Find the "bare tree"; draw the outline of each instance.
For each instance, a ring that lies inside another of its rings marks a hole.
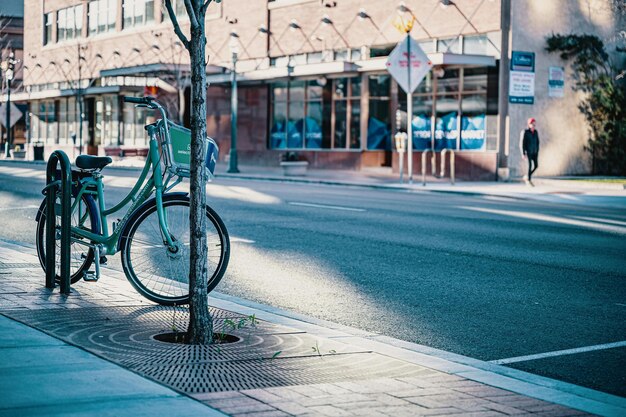
[[[205,21],[206,11],[212,0],[184,0],[185,9],[189,17],[190,27],[190,35],[189,40],[182,31],[172,6],[171,0],[165,0],[165,4],[176,34],[190,55],[191,79],[191,145],[190,210],[190,232],[191,236],[189,289],[190,297],[190,319],[188,327],[188,339],[190,344],[210,344],[213,340],[213,322],[208,309],[207,278],[207,249],[205,224],[206,220],[205,212],[206,196],[204,171],[203,167],[204,157],[204,144],[207,135],[206,128],[206,94],[207,90],[206,73],[206,42]],[[222,0],[215,0],[216,4]]]

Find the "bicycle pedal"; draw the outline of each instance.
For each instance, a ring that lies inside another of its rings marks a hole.
[[[98,277],[94,271],[85,271],[83,274],[83,280],[87,282],[94,282],[98,281]]]

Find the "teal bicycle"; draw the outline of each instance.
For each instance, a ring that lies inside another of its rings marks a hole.
[[[77,169],[72,169],[72,208],[70,278],[73,284],[80,280],[97,281],[100,277],[100,265],[106,263],[106,257],[120,252],[124,273],[135,289],[147,299],[163,305],[180,305],[189,303],[189,247],[190,238],[189,217],[190,201],[188,193],[171,191],[190,175],[190,130],[168,121],[165,109],[152,97],[124,97],[124,101],[161,112],[162,119],[145,127],[149,138],[149,153],[139,178],[126,197],[108,210],[105,205],[102,169],[112,162],[112,158],[83,155],[77,157],[75,163]],[[209,293],[220,282],[228,265],[230,253],[229,235],[223,222],[216,212],[206,205],[206,228],[208,250],[207,263],[208,287]],[[37,212],[36,244],[39,260],[45,272],[46,212],[46,198]],[[206,156],[203,173],[208,181],[213,175],[218,152],[217,144],[207,137]],[[60,263],[60,226],[57,226],[55,239],[57,271]],[[122,217],[109,224],[108,220],[114,213],[120,213],[130,202],[130,206]],[[55,203],[60,206],[60,192]],[[57,205],[54,213],[62,212]],[[90,271],[90,267],[95,264],[95,271]]]

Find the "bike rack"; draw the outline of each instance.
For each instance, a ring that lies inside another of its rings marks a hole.
[[[46,252],[46,288],[55,288],[56,265],[55,242],[57,234],[56,229],[56,189],[61,188],[61,222],[60,227],[61,231],[60,276],[60,289],[62,294],[70,295],[70,238],[71,216],[71,167],[67,154],[59,149],[52,153],[47,163],[46,180],[46,186],[43,191],[46,196],[46,240],[45,244]],[[60,171],[56,170],[59,163],[61,167]]]
[[[454,185],[455,183],[455,152],[450,149],[443,149],[441,152],[441,160],[440,177],[444,178],[446,168],[445,159],[446,153],[450,152],[450,172],[451,184]]]
[[[421,162],[422,170],[422,182],[424,187],[426,184],[426,155],[431,152],[431,172],[432,176],[435,176],[436,172],[436,163],[434,151],[431,149],[427,149],[423,151],[422,156],[422,164]]]

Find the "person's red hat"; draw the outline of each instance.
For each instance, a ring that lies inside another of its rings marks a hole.
[[[536,122],[535,118],[532,118],[532,117],[528,119],[527,124],[534,123]]]

